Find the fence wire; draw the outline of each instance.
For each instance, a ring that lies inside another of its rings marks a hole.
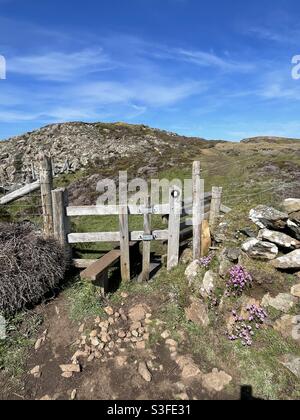
[[[43,223],[43,220],[41,196],[40,194],[35,193],[33,194],[29,194],[10,203],[2,205],[0,205],[0,222],[2,221],[15,222],[30,221],[41,227]]]

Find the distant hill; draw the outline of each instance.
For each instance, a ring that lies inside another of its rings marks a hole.
[[[267,136],[258,136],[260,137],[256,137],[244,139],[240,142],[245,143],[273,143],[280,144],[288,142],[292,142],[292,143],[300,141],[300,139],[290,138],[279,137]]]

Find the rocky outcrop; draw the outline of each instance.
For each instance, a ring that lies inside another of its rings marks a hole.
[[[0,185],[6,186],[13,183],[22,183],[30,176],[32,169],[31,164],[36,163],[39,152],[47,153],[51,155],[57,173],[62,172],[67,161],[69,171],[75,172],[81,169],[102,168],[109,167],[120,159],[121,160],[133,158],[138,165],[136,172],[140,175],[151,172],[152,174],[157,172],[157,160],[163,160],[166,166],[173,158],[178,160],[178,148],[183,154],[191,149],[198,150],[209,147],[217,143],[194,138],[188,138],[142,125],[131,125],[123,123],[108,124],[102,123],[87,123],[76,122],[48,125],[38,130],[0,142]]]
[[[291,294],[295,297],[296,297],[300,298],[300,284],[296,284],[298,285],[294,285],[291,289]]]
[[[284,338],[288,338],[297,341],[299,345],[300,343],[300,320],[299,316],[288,315],[284,315],[274,323],[274,329],[280,333]]]
[[[218,276],[212,271],[210,270],[205,273],[202,284],[200,292],[203,297],[207,297],[208,296],[213,292],[216,287]]]
[[[265,295],[262,301],[262,306],[265,307],[271,306],[275,309],[284,313],[288,313],[297,303],[298,299],[294,297],[289,294],[283,293],[280,294],[274,298],[271,297],[270,294]]]
[[[232,380],[232,377],[225,372],[223,371],[218,371],[218,369],[212,369],[214,370],[210,373],[205,375],[204,374],[202,380],[202,384],[208,391],[213,392],[219,392],[223,390],[227,385],[229,385]]]
[[[205,304],[200,300],[195,298],[191,298],[191,304],[187,309],[186,307],[185,312],[187,320],[192,322],[197,325],[201,327],[206,327],[209,325],[210,321],[208,315],[208,310]]]
[[[300,241],[300,222],[289,219],[287,222],[287,229],[290,235],[294,236],[296,239]]]
[[[242,246],[242,250],[249,256],[255,259],[266,260],[271,260],[275,259],[278,254],[279,251],[276,245],[269,243],[271,242],[266,242],[260,241],[257,239],[253,238],[245,242]]]
[[[298,249],[286,255],[279,258],[278,258],[272,262],[273,266],[279,269],[299,269],[300,271],[300,249]]]
[[[237,261],[235,259],[233,262],[233,256],[234,258],[238,255],[233,252],[228,250],[230,249],[226,248],[222,250],[222,251],[218,257],[219,261],[219,276],[223,278],[225,278],[227,275],[229,271]],[[241,253],[240,249],[239,251],[239,255]]]
[[[284,366],[298,378],[300,379],[300,357],[290,354],[284,356],[280,359],[280,363]]]
[[[283,233],[282,232],[272,231],[268,229],[263,229],[259,232],[258,237],[258,239],[263,240],[265,240],[284,248],[291,249],[300,248],[300,241],[299,241],[295,239],[290,236]]]
[[[300,199],[286,199],[281,206],[287,210],[286,214],[271,207],[265,206],[258,206],[254,209],[250,209],[249,217],[255,224],[261,228],[258,234],[257,238],[251,238],[242,244],[242,250],[251,258],[270,260],[273,266],[278,269],[287,270],[300,270],[300,222],[297,217],[293,216],[293,220],[290,219],[291,215],[298,214],[298,212],[294,213],[294,210],[298,210]],[[286,254],[278,257],[279,250]]]
[[[287,213],[280,212],[272,207],[267,206],[263,205],[258,205],[255,209],[251,209],[249,216],[252,221],[259,227],[262,229],[266,228],[278,230],[281,230],[285,228],[287,224],[287,221],[289,217]]]
[[[202,272],[202,268],[198,260],[195,260],[191,263],[190,263],[186,269],[185,274],[186,279],[187,279],[189,286],[192,286],[194,282],[201,273]]]
[[[283,206],[285,210],[289,215],[300,211],[300,199],[294,198],[290,198],[285,200],[284,199]]]

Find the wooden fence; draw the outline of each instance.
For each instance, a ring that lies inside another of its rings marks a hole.
[[[200,162],[194,162],[193,167],[192,182],[193,186],[192,197],[183,201],[183,192],[176,184],[170,188],[168,204],[155,204],[146,196],[143,205],[130,205],[121,202],[115,206],[106,205],[88,206],[68,206],[68,189],[59,189],[53,190],[53,171],[50,158],[43,155],[40,159],[40,173],[39,180],[0,198],[0,204],[8,204],[35,190],[40,189],[41,195],[44,232],[46,236],[54,236],[70,252],[72,244],[106,242],[115,243],[119,246],[99,260],[72,260],[76,266],[88,270],[82,274],[93,280],[98,280],[101,276],[102,282],[108,279],[102,274],[107,272],[108,267],[120,259],[121,276],[123,281],[130,281],[131,265],[130,253],[136,243],[142,243],[143,247],[142,272],[140,278],[148,281],[150,270],[150,249],[152,240],[166,242],[168,246],[167,257],[167,267],[169,271],[178,265],[180,248],[188,242],[193,241],[193,258],[198,259],[201,255],[201,228],[204,220],[208,220],[212,230],[221,212],[225,213],[231,210],[222,205],[222,188],[213,187],[211,192],[205,194],[202,190]],[[76,216],[105,216],[114,215],[118,217],[119,223],[119,230],[115,232],[96,232],[82,233],[70,232],[70,218]],[[139,215],[143,217],[143,231],[129,231],[129,225],[128,221],[130,215]],[[166,229],[158,230],[153,230],[151,224],[151,215],[160,215],[167,225]]]
[[[204,220],[208,220],[212,230],[220,213],[230,210],[221,205],[222,188],[214,187],[210,193],[202,193],[200,176],[200,162],[195,162],[193,166],[193,197],[183,202],[183,193],[179,187],[175,185],[170,188],[168,204],[154,204],[150,202],[150,198],[146,196],[143,205],[128,205],[124,203],[114,206],[108,205],[86,206],[68,206],[68,193],[66,189],[59,189],[52,191],[54,236],[64,246],[69,249],[71,245],[81,243],[91,243],[106,242],[115,243],[120,246],[104,257],[106,262],[105,264],[100,261],[73,260],[76,267],[87,268],[84,275],[93,280],[97,280],[111,263],[120,258],[121,277],[123,281],[128,281],[130,277],[130,250],[133,244],[137,242],[143,244],[143,267],[141,275],[142,280],[149,280],[150,264],[150,247],[151,241],[158,241],[167,242],[168,246],[167,257],[167,269],[170,270],[178,265],[180,248],[187,241],[193,241],[193,255],[195,259],[200,258],[201,254],[201,227]],[[119,230],[114,232],[99,232],[75,233],[70,231],[70,217],[91,216],[106,216],[115,215],[119,220]],[[130,215],[143,216],[143,231],[129,231],[128,219]],[[166,222],[168,228],[161,230],[153,230],[151,226],[151,215],[160,215]]]

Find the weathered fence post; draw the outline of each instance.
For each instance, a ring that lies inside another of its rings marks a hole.
[[[169,200],[170,206],[169,225],[168,234],[168,256],[167,269],[170,270],[178,265],[179,259],[179,254],[180,232],[180,222],[182,206],[181,207],[182,199],[182,193],[177,186],[173,186],[170,190],[170,196]]]
[[[56,175],[56,167],[55,162],[52,158],[52,173],[53,179]]]
[[[71,251],[68,243],[69,223],[68,219],[66,215],[66,208],[68,205],[68,194],[66,189],[62,188],[58,189],[52,191],[53,213],[53,233],[54,237],[66,250],[67,252]]]
[[[37,178],[36,173],[35,166],[34,162],[31,162],[31,173],[32,181],[34,182]]]
[[[214,228],[218,217],[219,217],[220,213],[222,197],[222,191],[223,191],[222,187],[212,187],[212,195],[210,213],[210,217],[209,222],[212,229]]]
[[[51,192],[53,188],[52,166],[50,157],[41,154],[40,159],[40,180],[41,194],[42,206],[43,218],[44,234],[47,236],[51,236],[53,233],[53,220],[52,197]]]
[[[140,282],[145,282],[149,281],[150,273],[150,268],[151,246],[151,240],[147,239],[143,241],[143,260],[142,273],[139,279]],[[148,212],[151,206],[151,198],[149,197],[145,197],[144,206],[145,204],[144,225],[144,235],[151,235],[151,216]]]
[[[127,183],[127,174],[120,172],[119,179],[119,212],[120,240],[121,262],[121,277],[123,281],[130,281],[130,258],[129,235],[128,210]]]
[[[192,195],[193,203],[193,259],[196,260],[201,257],[201,225],[203,217],[203,204],[202,199],[201,184],[201,179],[200,175],[201,171],[201,166],[199,161],[195,161],[193,164],[193,197]]]

